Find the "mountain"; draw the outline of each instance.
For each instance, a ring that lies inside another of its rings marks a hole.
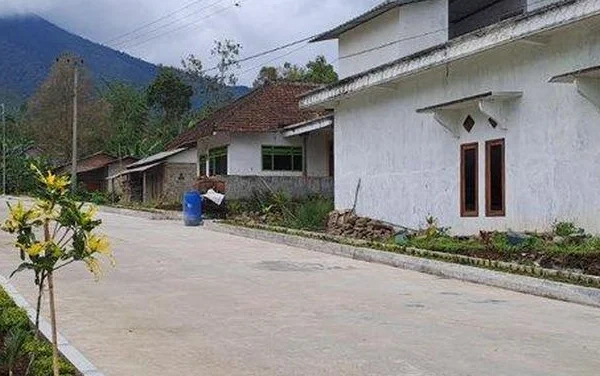
[[[82,57],[87,67],[97,83],[119,81],[142,87],[148,85],[154,78],[158,70],[157,66],[142,60],[93,42],[71,33],[57,26],[38,16],[29,15],[4,18],[0,18],[0,100],[15,105],[21,103],[34,93],[37,88],[47,75],[57,57],[66,52],[72,52]],[[244,87],[233,87],[233,91],[236,96],[244,94],[249,89]],[[194,105],[199,107],[203,101],[199,98],[194,98]]]

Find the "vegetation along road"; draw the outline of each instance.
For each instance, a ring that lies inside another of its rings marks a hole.
[[[178,222],[153,221],[104,213],[105,229],[113,243],[117,264],[97,283],[81,265],[57,276],[60,331],[107,376],[226,375],[539,375],[597,375],[600,368],[600,310],[592,308],[411,272],[213,232],[199,228],[186,228]],[[18,260],[9,235],[3,233],[0,237],[0,274],[8,275]],[[21,273],[12,281],[31,303],[36,293],[27,273]],[[1,205],[0,216],[6,217],[6,209]]]

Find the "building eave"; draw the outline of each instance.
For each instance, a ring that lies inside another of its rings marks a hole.
[[[600,15],[600,2],[596,0],[570,0],[512,18],[460,37],[446,43],[418,53],[372,69],[368,71],[349,77],[335,84],[308,93],[301,97],[300,104],[301,108],[332,107],[336,101],[355,95],[366,89],[390,83],[443,65],[455,61],[469,57],[500,46],[544,32],[556,29],[569,24]]]
[[[418,2],[425,0],[387,0],[366,12],[346,22],[311,39],[310,42],[319,42],[338,38],[341,35],[367,22],[400,6]]]
[[[315,119],[300,123],[291,125],[283,128],[281,132],[284,137],[291,137],[308,134],[322,129],[328,128],[333,126],[334,120],[334,114],[323,116]]]

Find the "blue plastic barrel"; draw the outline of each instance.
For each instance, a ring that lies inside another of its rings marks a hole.
[[[184,222],[186,226],[200,226],[203,220],[202,217],[202,204],[203,198],[198,191],[189,191],[184,194],[183,201],[183,212]]]

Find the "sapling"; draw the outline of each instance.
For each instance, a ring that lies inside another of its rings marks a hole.
[[[35,276],[34,281],[38,288],[38,312],[45,281],[47,281],[49,298],[53,353],[53,376],[59,376],[59,366],[57,334],[54,274],[59,270],[75,262],[84,262],[97,279],[101,274],[101,266],[97,256],[102,255],[106,257],[114,264],[114,260],[106,237],[93,232],[102,222],[95,218],[97,211],[96,207],[76,202],[68,191],[70,182],[68,177],[55,175],[50,172],[43,174],[37,167],[31,166],[37,176],[39,184],[39,191],[36,202],[28,208],[20,201],[13,205],[9,205],[9,217],[3,225],[3,230],[16,235],[16,246],[22,262],[11,275],[27,270],[32,270]]]

